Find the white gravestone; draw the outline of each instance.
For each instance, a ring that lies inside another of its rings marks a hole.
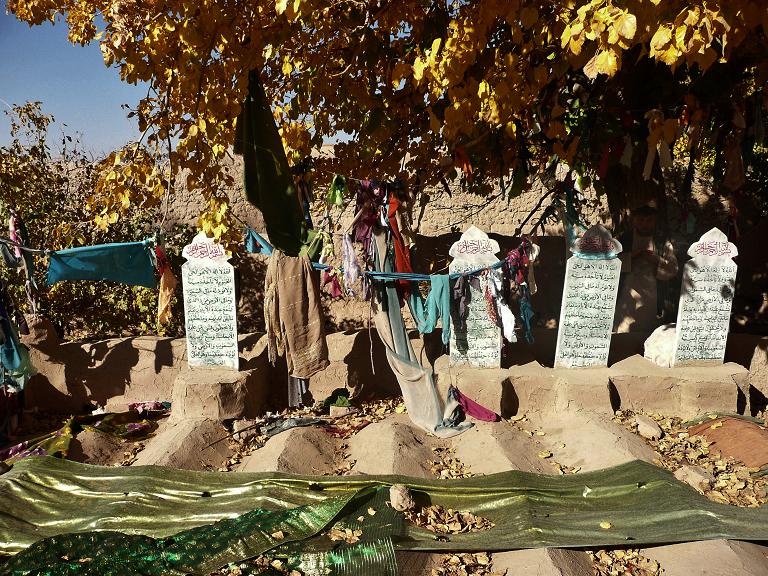
[[[485,294],[488,287],[489,278],[485,275],[479,275],[480,290],[470,287],[470,298],[465,330],[458,330],[456,324],[452,326],[449,345],[451,365],[466,363],[474,367],[487,368],[500,367],[501,359],[501,330],[490,318]],[[449,273],[453,274],[471,271],[491,265],[499,261],[495,254],[499,252],[499,244],[475,226],[471,226],[449,250],[449,255],[454,258],[449,265]],[[452,299],[452,307],[458,304]]]
[[[573,245],[573,255],[567,261],[556,348],[555,367],[571,367],[607,366],[621,267],[621,262],[617,256],[622,250],[621,244],[602,226],[598,224],[590,228]]]
[[[234,274],[234,270],[223,247],[201,232],[183,249],[182,256],[188,261],[182,265],[182,274],[188,365],[193,366],[225,366],[237,370],[239,365]]]
[[[731,259],[738,255],[737,247],[728,241],[726,235],[714,227],[689,248],[688,255],[692,257],[684,266],[676,329],[675,356],[674,365],[689,364],[723,364],[729,327],[732,302],[734,294],[737,266]]]

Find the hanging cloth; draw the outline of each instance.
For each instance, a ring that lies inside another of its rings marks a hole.
[[[165,252],[160,246],[156,246],[155,250],[157,265],[157,270],[160,277],[160,284],[158,300],[158,324],[166,324],[170,321],[171,315],[171,300],[178,282],[172,271],[169,261]]]
[[[33,314],[37,314],[37,296],[38,286],[35,277],[35,265],[33,255],[28,251],[21,248],[29,245],[29,234],[22,218],[15,210],[10,209],[9,228],[9,238],[21,246],[14,246],[14,252],[17,265],[13,265],[5,252],[9,252],[6,246],[3,255],[3,259],[8,266],[15,268],[22,266],[26,275],[25,286],[25,290],[30,310]]]
[[[481,289],[479,278],[475,276],[464,274],[455,280],[452,292],[453,301],[457,304],[453,308],[453,321],[458,332],[466,332],[466,322],[469,312],[469,305],[471,301],[471,287],[479,292]]]
[[[449,394],[458,401],[467,415],[481,421],[492,422],[496,422],[500,420],[499,415],[489,409],[484,407],[465,395],[457,388],[450,385]]]
[[[345,178],[343,176],[336,174],[333,178],[326,200],[328,206],[334,205],[340,208],[344,203],[344,197],[347,192],[347,187]]]
[[[355,293],[352,286],[364,275],[357,261],[355,250],[351,238],[348,234],[344,234],[342,241],[343,270],[345,287],[348,295],[354,295]]]
[[[274,364],[278,355],[285,354],[289,375],[299,378],[309,378],[329,365],[323,314],[320,302],[320,289],[318,276],[315,272],[307,255],[291,257],[276,249],[268,263],[265,280],[264,312],[267,331],[268,355],[270,362]]]
[[[373,231],[376,226],[379,219],[379,209],[383,204],[387,195],[387,188],[386,184],[375,180],[366,180],[360,182],[356,199],[356,206],[355,210],[356,218],[352,225],[354,233],[354,240],[363,244],[366,252],[370,252],[371,242]]]
[[[430,333],[435,329],[438,319],[442,319],[442,341],[444,345],[448,345],[450,337],[451,322],[450,315],[450,292],[449,275],[430,275],[431,289],[425,302],[415,284],[412,288],[408,303],[413,317],[420,333]]]
[[[496,325],[501,327],[503,332],[504,337],[508,342],[513,343],[517,342],[515,331],[515,316],[504,298],[503,283],[503,274],[501,270],[490,270],[487,276],[488,279],[487,286],[492,301],[489,305],[489,310],[494,309],[495,314],[491,317]]]
[[[151,240],[140,242],[108,244],[74,248],[51,252],[47,280],[49,286],[64,280],[107,280],[125,284],[157,288],[157,282],[151,255]]]
[[[388,221],[392,236],[392,244],[394,249],[395,261],[395,271],[398,273],[412,273],[413,271],[411,266],[409,249],[405,242],[400,230],[398,222],[398,210],[400,206],[400,200],[393,195],[389,196]],[[398,290],[403,298],[408,298],[411,286],[409,280],[399,280],[397,283]]]
[[[252,228],[248,227],[245,232],[245,244],[246,250],[250,253],[254,253],[263,254],[267,256],[271,256],[273,251],[270,243],[254,230]]]
[[[393,281],[381,281],[376,283],[372,304],[377,332],[385,347],[388,362],[398,381],[409,416],[415,425],[442,438],[454,436],[471,427],[472,423],[458,423],[453,414],[462,408],[455,399],[448,397],[444,403],[438,395],[433,380],[432,371],[419,363],[406,331],[395,285]],[[374,245],[374,265],[377,271],[391,272],[393,268],[392,259],[387,257],[386,241],[383,233],[376,233]]]
[[[330,284],[329,293],[332,299],[337,299],[342,297],[343,293],[339,279],[342,273],[337,269],[331,268],[323,271],[323,287]]]
[[[0,283],[0,364],[8,373],[16,388],[23,389],[28,381],[36,372],[31,362],[28,349],[20,341],[17,328],[12,319],[13,313],[13,307],[4,284]]]
[[[532,322],[534,315],[530,299],[530,290],[528,284],[528,269],[530,262],[528,254],[530,244],[527,238],[523,238],[520,245],[515,249],[509,252],[504,265],[504,273],[506,282],[505,301],[509,302],[513,289],[517,291],[523,333],[527,342],[533,343]]]
[[[272,244],[286,254],[295,257],[310,244],[311,240],[302,211],[299,197],[274,118],[257,70],[252,70],[249,75],[249,90],[236,125],[235,153],[243,155],[244,165],[244,188],[247,200],[262,211],[267,233]]]

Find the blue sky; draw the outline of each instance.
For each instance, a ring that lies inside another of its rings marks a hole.
[[[97,43],[84,47],[70,44],[66,39],[67,27],[63,21],[53,26],[49,23],[32,27],[5,13],[5,2],[0,0],[0,109],[7,110],[6,104],[20,104],[30,100],[42,101],[44,111],[53,115],[57,121],[51,130],[51,137],[60,135],[61,124],[67,124],[68,134],[81,133],[84,147],[97,155],[107,152],[138,136],[137,124],[126,118],[126,111],[120,108],[122,103],[134,104],[146,94],[146,87],[134,86],[120,81],[118,70],[105,67]],[[0,145],[7,144],[10,139],[8,121],[5,114],[0,114]]]

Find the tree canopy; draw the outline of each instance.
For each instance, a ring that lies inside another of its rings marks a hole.
[[[168,154],[172,174],[185,174],[186,185],[207,197],[209,209],[201,218],[203,230],[225,238],[232,223],[224,190],[233,178],[221,165],[235,139],[235,124],[248,88],[248,71],[259,69],[289,158],[302,158],[330,139],[338,142],[333,157],[316,160],[319,169],[362,177],[393,177],[404,168],[423,183],[437,183],[451,165],[473,170],[472,185],[480,192],[498,177],[511,195],[525,188],[530,166],[545,166],[556,157],[587,175],[599,171],[607,143],[626,134],[641,142],[674,141],[682,124],[711,119],[711,111],[733,97],[761,90],[768,71],[765,56],[768,8],[763,0],[694,1],[690,0],[403,0],[396,2],[373,0],[8,0],[8,8],[20,19],[34,25],[65,16],[72,43],[99,42],[105,63],[118,69],[124,82],[147,82],[150,90],[134,109],[147,152],[137,153],[135,146],[117,152],[105,163],[91,203],[101,226],[109,225],[135,202],[157,203],[170,181],[148,158]],[[652,109],[662,114],[645,118]]]

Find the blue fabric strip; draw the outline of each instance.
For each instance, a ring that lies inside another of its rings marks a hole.
[[[271,256],[273,252],[273,247],[270,243],[254,230],[251,228],[247,228],[245,240],[246,250],[250,253],[258,253],[268,255],[266,256]]]
[[[151,239],[140,242],[107,244],[74,248],[51,252],[47,280],[49,286],[63,280],[106,280],[131,285],[137,285],[155,289],[157,285],[154,268],[149,252],[151,248]]]
[[[434,275],[410,273],[380,272],[378,271],[364,271],[365,274],[372,278],[382,280],[398,280],[421,281],[431,281]],[[486,270],[499,268],[503,266],[505,261],[501,260],[494,264],[461,273],[455,273],[442,276],[448,276],[450,280],[454,280],[462,276],[477,274]],[[313,267],[318,270],[327,270],[333,268],[325,264],[316,263],[312,263]]]

